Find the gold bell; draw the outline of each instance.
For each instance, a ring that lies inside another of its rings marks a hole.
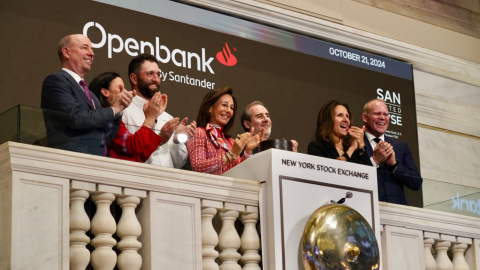
[[[304,268],[307,270],[348,270],[367,270],[379,269],[379,251],[377,242],[373,231],[368,223],[362,215],[352,208],[342,204],[333,203],[322,206],[313,212],[306,224],[301,240],[301,249]]]

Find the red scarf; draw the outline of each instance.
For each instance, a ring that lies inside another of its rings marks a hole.
[[[220,126],[215,124],[209,124],[211,123],[207,124],[205,129],[212,142],[215,146],[216,148],[220,148],[221,147],[228,151],[229,150],[230,150],[228,146],[225,142],[222,135],[223,135],[223,127]]]

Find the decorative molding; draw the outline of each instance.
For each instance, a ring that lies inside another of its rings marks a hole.
[[[480,239],[480,218],[465,216],[432,210],[411,207],[387,203],[383,202],[379,202],[380,218],[380,223],[383,225],[387,225],[423,231],[424,232],[433,232],[446,235],[453,235],[459,237]]]
[[[425,261],[423,252],[424,248],[423,239],[423,233],[417,230],[413,230],[397,226],[391,226],[385,225],[382,235],[382,249],[383,269],[425,269]],[[402,250],[404,252],[398,252],[398,250]]]
[[[6,156],[10,161],[12,170],[52,176],[93,183],[100,183],[104,185],[148,191],[155,191],[173,194],[239,204],[244,205],[258,206],[258,201],[261,184],[256,182],[228,177],[181,170],[97,156],[13,142],[8,142],[0,145],[1,156]]]
[[[411,63],[417,69],[457,80],[471,84],[480,86],[480,63],[469,61],[417,46],[381,36],[343,25],[283,8],[252,0],[184,0],[180,2],[205,8],[274,27],[337,43]]]
[[[417,124],[417,126],[422,128],[439,131],[446,133],[452,134],[458,136],[460,136],[472,139],[479,140],[480,140],[480,137],[464,133],[459,133],[461,132],[454,131],[447,129],[437,127],[424,124]]]
[[[200,270],[202,267],[202,241],[201,212],[200,199],[156,192],[150,192],[150,197],[143,202],[149,204],[149,211],[145,211],[144,215],[149,215],[149,230],[144,237],[151,243],[149,249],[141,250],[142,256],[146,255],[151,258],[151,268],[145,269],[185,269]]]
[[[427,0],[420,1],[416,0],[352,0],[354,1],[408,17],[434,25],[438,26],[478,38],[480,38],[480,14],[478,11],[478,4],[476,5],[472,2],[451,1],[451,3],[444,3],[443,1]]]
[[[480,119],[477,117],[480,116],[480,107],[473,106],[452,102],[453,101],[435,97],[416,93],[416,105],[417,121],[419,125],[426,125],[452,131],[449,133],[465,134],[475,138],[475,139],[479,139],[480,135]]]
[[[29,269],[40,264],[32,263],[34,257],[46,269],[63,269],[68,268],[69,262],[69,183],[63,179],[46,175],[38,175],[34,173],[22,172],[13,172],[11,181],[12,187],[10,191],[11,201],[5,207],[11,209],[10,216],[5,218],[11,222],[11,232],[1,232],[0,238],[11,238],[11,266],[7,269]]]

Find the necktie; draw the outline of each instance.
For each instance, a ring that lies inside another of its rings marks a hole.
[[[381,139],[377,137],[372,140],[374,141],[378,144],[381,140]]]
[[[85,81],[84,80],[80,80],[79,83],[81,87],[82,87],[90,103],[93,107],[96,110],[95,105],[91,97],[90,92]],[[103,147],[103,156],[108,156],[108,153],[107,142],[105,134],[104,133],[102,137]]]
[[[85,81],[84,80],[80,80],[79,85],[80,83],[80,85],[83,89],[90,103],[93,107],[94,109],[95,107],[95,106],[92,99],[90,94],[90,90],[89,90]]]

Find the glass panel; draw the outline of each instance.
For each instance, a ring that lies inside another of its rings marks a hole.
[[[389,172],[382,168],[377,171],[377,176],[378,178],[377,183],[379,201],[384,201],[392,203],[407,205],[417,207],[423,207],[422,194],[423,178],[418,176],[418,172],[412,169],[402,169],[409,174],[404,174]]]
[[[24,106],[20,105],[19,115],[20,123],[20,131],[19,142],[43,146],[47,146],[47,135],[45,127],[43,115],[40,109]]]
[[[197,152],[205,154],[198,158],[194,166],[198,171],[222,175],[222,160],[225,150],[214,147],[212,141],[206,138],[180,138],[181,143],[175,144],[171,136],[165,136],[166,132],[160,132],[160,130],[153,130],[145,126],[137,127],[118,125],[106,121],[101,117],[90,115],[81,117],[56,111],[44,110],[20,105],[0,114],[0,124],[3,128],[0,134],[0,144],[11,141],[43,146],[65,150],[98,155],[102,156],[106,150],[103,145],[107,140],[112,139],[109,154],[114,158],[128,160],[169,167],[174,167],[186,170],[192,170],[188,155],[186,141],[196,141],[200,148]],[[160,138],[162,134],[168,141],[164,144]]]
[[[18,114],[19,108],[20,107],[16,106],[0,114],[0,125],[2,130],[0,133],[0,144],[2,144],[8,141],[18,141]]]
[[[424,204],[424,208],[429,209],[476,217],[480,217],[480,188],[469,187],[457,184],[449,183],[428,179],[424,179],[423,186]]]

